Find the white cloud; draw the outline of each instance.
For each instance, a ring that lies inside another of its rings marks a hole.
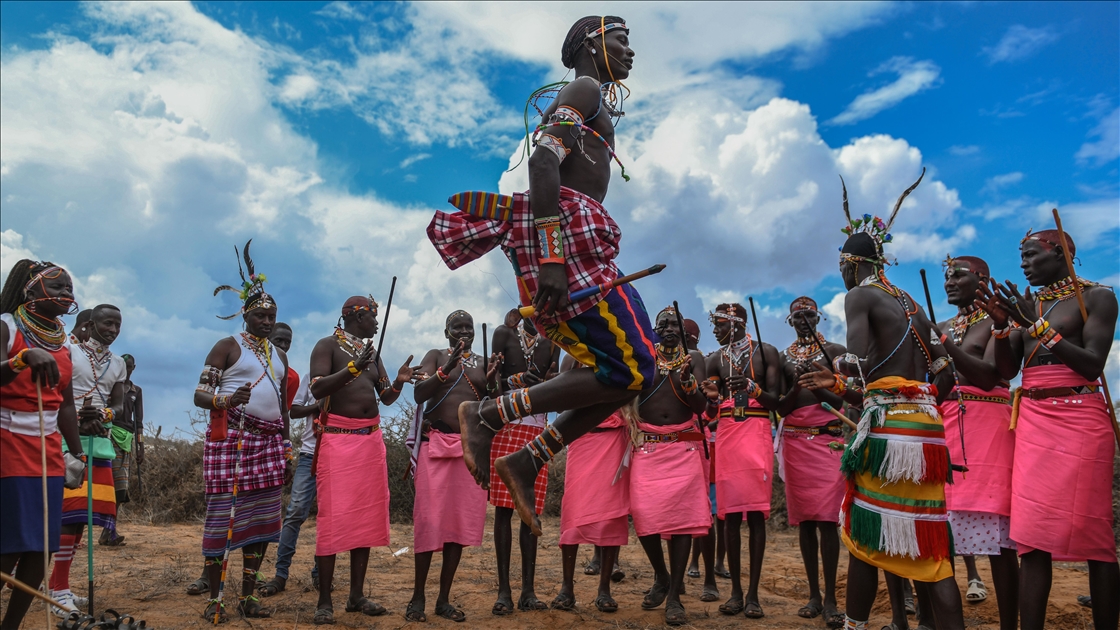
[[[418,162],[433,157],[428,153],[422,153],[410,156],[401,161],[398,168],[405,169]]]
[[[1023,180],[1024,176],[1023,172],[1012,172],[994,176],[985,180],[985,184],[981,189],[980,193],[995,193],[1004,188],[1019,183]]]
[[[845,290],[834,294],[830,300],[820,308],[828,318],[822,326],[826,331],[826,337],[839,343],[846,345],[846,321],[845,300],[847,293]]]
[[[953,145],[948,150],[952,155],[960,157],[974,155],[978,154],[980,151],[980,147],[976,145]]]
[[[843,112],[828,122],[834,125],[846,125],[870,118],[883,111],[918,93],[941,84],[940,67],[928,60],[916,61],[909,57],[893,57],[868,74],[869,78],[886,73],[897,74],[897,79],[889,84],[864,93],[855,98]]]
[[[981,54],[987,57],[990,64],[1015,61],[1023,59],[1033,54],[1044,46],[1057,41],[1059,35],[1052,27],[1032,28],[1021,25],[1012,25],[995,46],[982,48]]]
[[[1054,224],[1052,209],[1058,208],[1064,229],[1074,241],[1077,250],[1081,252],[1105,242],[1115,242],[1120,233],[1120,198],[1111,198],[1092,201],[1060,205],[1051,201],[1040,203],[1035,208],[1036,224],[1051,229]]]
[[[22,235],[11,229],[5,229],[0,234],[0,286],[5,281],[9,272],[16,262],[23,259],[36,259],[33,253],[24,246]]]
[[[1079,163],[1086,164],[1090,163],[1098,167],[1109,163],[1120,157],[1120,108],[1114,108],[1112,112],[1104,116],[1098,125],[1088,133],[1090,138],[1097,137],[1096,141],[1084,143],[1074,157]]]

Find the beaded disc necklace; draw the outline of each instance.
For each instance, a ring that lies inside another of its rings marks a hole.
[[[525,329],[524,319],[518,325],[519,339],[520,345],[525,359],[526,369],[530,369],[533,365],[533,356],[538,339],[536,335],[530,335]]]
[[[786,353],[789,358],[800,365],[806,365],[819,358],[823,358],[822,348],[826,341],[822,334],[817,332],[814,337],[804,339],[800,337],[786,349]]]
[[[365,346],[364,340],[347,332],[340,327],[336,327],[335,332],[336,339],[340,347],[352,357],[356,357],[360,355]]]
[[[1036,295],[1040,301],[1046,301],[1053,300],[1064,301],[1072,298],[1076,296],[1076,291],[1074,287],[1074,280],[1071,276],[1049,285],[1039,290]],[[1076,280],[1082,289],[1099,286],[1099,284],[1079,277]]]

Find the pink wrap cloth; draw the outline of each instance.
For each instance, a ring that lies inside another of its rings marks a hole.
[[[968,400],[968,396],[1009,399],[1009,391],[1005,388],[998,388],[990,391],[971,386],[960,386],[957,394],[965,397],[964,439],[969,471],[965,474],[954,473],[954,483],[945,485],[947,509],[951,511],[969,511],[1009,516],[1011,512],[1011,495],[1012,467],[1015,448],[1015,432],[1009,430],[1011,407],[1009,403]],[[952,463],[964,464],[961,444],[959,419],[960,411],[957,400],[945,400],[941,406],[946,439]]]
[[[843,442],[843,437],[835,437],[822,433],[815,436],[796,432],[781,432],[779,436],[778,455],[784,477],[789,524],[793,526],[805,521],[816,521],[839,523],[839,515],[846,488],[846,481],[840,470],[842,451],[829,448],[831,442]],[[815,404],[795,409],[783,421],[783,427],[822,427],[834,421],[835,416]]]
[[[660,535],[664,537],[675,535],[689,535],[699,538],[707,534],[712,523],[708,491],[703,468],[707,463],[703,458],[702,445],[699,441],[679,441],[670,443],[648,443],[634,450],[630,475],[630,504],[637,536]],[[695,430],[695,423],[691,420],[677,425],[657,426],[638,421],[640,430],[647,433],[662,434]]]
[[[1117,552],[1112,529],[1112,488],[1115,441],[1103,395],[1099,392],[1039,400],[1021,399],[1016,431],[1011,493],[1011,537],[1018,545],[1020,556],[1036,549],[1051,553],[1054,560],[1117,562]],[[1089,383],[1084,378],[1062,364],[1025,368],[1022,379],[1024,388],[1078,387]]]
[[[481,546],[486,515],[487,492],[477,484],[463,462],[463,452],[460,436],[432,430],[428,434],[428,441],[421,442],[415,478],[414,521],[414,550],[416,554],[442,550],[445,543],[454,543],[466,546]]]
[[[381,430],[377,429],[368,435],[323,433],[319,437],[316,481],[318,510],[315,555],[326,556],[361,548],[387,546],[390,540],[388,475],[385,446]],[[329,413],[326,426],[348,429],[358,429],[379,424],[380,418],[350,418]]]
[[[721,417],[716,434],[716,443],[720,456],[715,465],[715,479],[718,517],[722,519],[726,514],[753,511],[763,512],[765,518],[769,518],[771,503],[774,449],[770,423],[768,417],[746,417],[741,422],[734,418]],[[721,410],[735,407],[733,400],[726,400],[720,406]],[[750,400],[751,409],[762,409],[755,400]]]
[[[560,545],[592,544],[602,546],[621,546],[627,544],[629,537],[628,517],[630,510],[630,479],[629,468],[625,468],[617,482],[611,485],[620,463],[630,445],[629,432],[624,419],[617,412],[605,420],[594,430],[568,445],[565,474],[565,490],[561,505]]]

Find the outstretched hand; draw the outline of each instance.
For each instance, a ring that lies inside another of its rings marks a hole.
[[[997,285],[999,289],[1001,306],[1007,311],[1011,319],[1023,327],[1030,327],[1033,323],[1032,314],[1036,312],[1034,297],[1028,285],[1025,294],[1020,294],[1017,286],[1008,279],[1003,285]]]
[[[813,391],[820,389],[829,389],[836,383],[836,376],[832,371],[822,364],[818,362],[813,362],[813,366],[815,370],[806,372],[799,377],[798,384],[804,388]]]
[[[458,341],[460,342],[451,348],[448,359],[442,367],[442,371],[445,375],[449,375],[451,371],[460,365],[460,361],[465,350],[465,341]]]
[[[398,371],[394,384],[394,389],[399,390],[406,383],[412,382],[424,374],[420,371],[422,366],[419,365],[413,366],[408,365],[414,360],[414,355],[409,355]]]
[[[989,279],[988,283],[980,282],[976,292],[977,297],[974,301],[974,305],[985,312],[991,318],[993,322],[998,328],[1006,327],[1009,316],[1008,312],[1002,307],[998,290],[999,286],[995,280]]]

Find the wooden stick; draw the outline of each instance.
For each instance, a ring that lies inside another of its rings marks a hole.
[[[937,320],[933,310],[933,306],[925,269],[923,267],[920,271],[920,275],[922,280],[927,306],[930,321],[936,326]]]
[[[827,411],[831,413],[853,430],[857,430],[859,426],[842,413],[834,408],[828,402],[820,402],[821,406]]]
[[[93,523],[93,470],[94,466],[93,451],[93,435],[89,442],[87,461],[87,566],[88,590],[88,615],[93,616],[95,603],[94,582],[94,539],[93,534],[94,530]]]
[[[662,264],[657,264],[636,273],[620,277],[613,281],[608,283],[604,283],[588,288],[573,292],[569,296],[569,301],[577,301],[585,298],[600,292],[605,292],[624,284],[655,274],[659,273],[665,269],[666,265]],[[535,314],[535,307],[531,305],[527,306],[521,307],[518,310],[522,317],[527,318]]]
[[[1083,321],[1087,323],[1087,311],[1079,282],[1073,265],[1072,256],[1070,252],[1057,208],[1052,210],[1059,236],[1063,252],[1074,288]],[[1117,443],[1120,444],[1120,427],[1107,382],[1105,373],[1102,369],[1100,379]]]
[[[45,584],[49,578],[50,553],[49,548],[49,500],[47,466],[47,453],[44,412],[40,380],[36,379],[35,383],[36,387],[40,436],[42,474],[43,518],[43,579]],[[45,610],[46,622],[46,628],[52,628],[52,615],[49,606]]]
[[[377,369],[380,370],[381,358],[381,353],[386,333],[388,316],[391,310],[391,306],[395,290],[395,286],[397,281],[397,277],[393,275],[388,301],[386,307],[386,312],[382,322],[381,333],[377,349],[377,353],[375,359],[377,362]],[[386,375],[379,374],[379,378]]]
[[[60,609],[64,609],[63,605],[59,602],[48,596],[36,589],[32,588],[16,578],[4,572],[0,572],[0,581],[9,584],[12,588],[21,590],[28,594]],[[48,628],[53,625],[53,620],[48,617]],[[48,606],[48,615],[50,610]],[[45,575],[44,580],[47,580]]]

